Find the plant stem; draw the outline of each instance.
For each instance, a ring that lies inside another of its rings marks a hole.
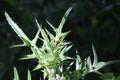
[[[49,79],[47,80],[56,80],[55,76],[49,76]]]
[[[47,70],[49,75],[48,76],[48,80],[56,80],[56,76],[55,75],[56,71],[54,67],[46,67],[46,71]]]

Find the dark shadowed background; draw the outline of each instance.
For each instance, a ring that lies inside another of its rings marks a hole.
[[[91,43],[92,44],[93,43],[97,52],[100,61],[104,61],[115,60],[120,59],[120,7],[120,0],[0,0],[0,80],[12,80],[13,76],[13,66],[16,66],[20,75],[21,80],[25,80],[26,78],[26,73],[27,69],[33,69],[36,64],[37,64],[35,60],[19,61],[18,59],[31,52],[28,48],[24,47],[22,48],[8,48],[13,45],[21,43],[21,42],[14,31],[13,31],[5,18],[4,13],[5,11],[9,13],[9,14],[13,19],[31,39],[33,38],[37,30],[36,24],[34,18],[36,17],[40,23],[41,23],[45,26],[50,30],[51,30],[45,21],[46,19],[50,22],[56,27],[57,27],[65,11],[71,6],[73,6],[73,10],[72,11],[67,19],[66,23],[65,23],[63,31],[66,31],[71,30],[71,33],[67,36],[66,41],[70,41],[74,43],[74,48],[70,51],[69,51],[68,55],[75,57],[75,52],[76,48],[77,48],[82,58],[84,58],[89,55],[93,56],[92,55]],[[108,66],[102,69],[101,71],[105,73],[106,72],[112,72],[116,75],[120,75],[120,64],[113,64],[115,65]],[[33,80],[39,80],[39,77],[43,75],[38,71],[33,71],[32,74]],[[91,74],[91,80],[95,80],[97,75]]]

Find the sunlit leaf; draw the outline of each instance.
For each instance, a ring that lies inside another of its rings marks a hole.
[[[19,77],[16,67],[14,67],[14,80],[19,80]]]
[[[29,70],[28,69],[27,76],[28,74],[27,79],[27,80],[31,80],[31,74]]]
[[[55,31],[56,29],[47,19],[46,21],[53,30]]]
[[[72,9],[72,7],[70,7],[65,13],[60,23],[58,28],[59,32],[62,32],[62,29],[67,17],[68,17],[69,14]]]
[[[81,69],[81,68],[80,64],[81,60],[80,56],[77,54],[76,57],[77,57],[76,60],[76,70]],[[75,52],[77,53],[77,51]]]
[[[93,70],[93,68],[90,56],[87,58],[87,63],[89,70],[89,72],[92,72]]]
[[[98,70],[106,66],[117,63],[120,63],[120,60],[116,60],[112,61],[104,62],[99,62],[95,68],[95,70]]]
[[[97,65],[98,61],[97,55],[93,44],[92,43],[92,48],[94,59],[93,66]]]
[[[31,59],[35,59],[36,57],[36,55],[35,54],[32,54],[28,55],[24,56],[26,57],[20,58],[20,60]]]
[[[39,37],[40,30],[39,29],[35,36],[33,40],[32,39],[32,44],[35,45]]]
[[[38,64],[33,70],[34,71],[42,68],[42,65]]]
[[[8,22],[12,28],[17,34],[19,37],[29,42],[30,41],[28,37],[26,35],[19,27],[10,17],[6,11],[5,14],[5,15]]]

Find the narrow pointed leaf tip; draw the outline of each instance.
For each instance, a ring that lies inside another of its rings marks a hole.
[[[18,72],[15,66],[14,68],[14,80],[19,80]]]
[[[39,39],[40,30],[39,29],[35,36],[33,40],[32,41],[33,45],[35,45],[36,44],[38,39]]]
[[[36,55],[34,54],[30,54],[25,56],[24,57],[19,59],[20,60],[32,59],[35,59],[36,57]]]
[[[9,13],[5,12],[5,16],[9,24],[12,28],[17,34],[19,38],[23,41],[23,44],[21,45],[13,46],[15,47],[26,46],[30,46],[31,44],[30,45],[30,40],[26,35],[19,27],[11,18],[8,14]]]
[[[19,45],[15,45],[8,47],[10,48],[21,47],[26,46],[23,44],[17,44]]]
[[[94,58],[93,65],[94,66],[98,64],[98,60],[96,51],[93,44],[92,45],[92,49]]]
[[[27,80],[31,80],[31,74],[29,70],[28,69],[28,73]]]
[[[70,7],[65,13],[60,23],[58,28],[59,32],[62,32],[62,29],[66,20],[66,19],[71,11],[72,9],[72,7]]]
[[[9,13],[5,12],[5,16],[8,22],[12,28],[17,34],[19,37],[23,37],[25,39],[29,41],[29,39],[26,35],[19,27],[11,18],[8,14]]]
[[[35,21],[40,31],[42,30],[42,29],[37,19],[35,17]]]
[[[55,27],[47,20],[46,21],[53,30],[55,31]]]

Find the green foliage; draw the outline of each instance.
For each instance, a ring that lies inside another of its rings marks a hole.
[[[63,69],[64,67],[64,63],[65,65],[67,60],[68,61],[70,62],[69,59],[74,60],[74,58],[69,57],[64,54],[73,46],[69,43],[71,42],[67,42],[64,40],[67,35],[70,32],[62,32],[62,28],[63,28],[65,22],[68,15],[72,9],[73,8],[69,8],[64,15],[58,27],[59,28],[55,28],[51,23],[47,21],[47,22],[53,30],[55,34],[55,35],[51,33],[46,29],[43,29],[41,24],[40,26],[36,18],[35,20],[38,27],[38,30],[34,38],[35,39],[30,40],[26,35],[17,25],[9,16],[5,11],[5,15],[8,22],[12,28],[17,34],[19,38],[24,42],[22,43],[24,44],[15,46],[13,47],[25,46],[29,47],[31,49],[32,53],[33,54],[26,55],[25,57],[21,58],[21,60],[28,59],[37,59],[38,61],[38,65],[32,70],[42,69],[41,71],[45,72],[44,73],[44,79],[47,78],[49,79],[47,80],[57,80],[55,79],[64,80],[75,80],[84,79],[85,75],[92,72],[99,74],[103,74],[102,73],[98,71],[100,69],[106,66],[114,63],[118,63],[120,62],[119,60],[117,61],[99,62],[98,61],[97,55],[95,49],[93,45],[92,46],[93,53],[94,59],[92,63],[91,56],[89,56],[83,60],[82,61],[79,55],[77,55],[75,61],[76,66],[75,70],[71,71],[70,69],[73,64],[74,61],[69,64],[65,70]],[[14,69],[14,80],[19,80],[18,73],[15,67]],[[40,40],[43,42],[43,43],[41,47],[38,47],[37,45],[37,41]],[[28,73],[28,80],[31,80],[31,76],[29,70]],[[41,33],[42,38],[38,36]]]
[[[20,80],[19,77],[18,72],[15,66],[14,69],[14,80]],[[31,74],[29,70],[28,69],[27,76],[27,80],[31,80]]]
[[[70,43],[69,42],[65,42],[64,39],[65,37],[69,32],[62,33],[62,28],[65,22],[66,18],[70,12],[71,10],[71,8],[69,8],[66,12],[58,28],[53,28],[55,27],[51,26],[53,29],[55,33],[55,35],[51,34],[47,29],[42,29],[37,20],[35,19],[36,22],[39,29],[36,35],[33,40],[30,40],[25,34],[17,25],[9,16],[5,11],[5,15],[8,22],[11,26],[13,30],[17,33],[18,37],[22,40],[24,44],[15,46],[14,47],[24,46],[28,46],[32,50],[33,54],[29,55],[25,56],[27,57],[21,58],[22,60],[25,59],[34,59],[34,58],[38,60],[38,64],[35,68],[34,70],[43,68],[47,69],[47,70],[49,74],[46,76],[51,75],[51,74],[49,70],[52,66],[53,69],[60,66],[66,59],[70,59],[71,58],[64,55],[72,46],[71,45],[69,46]],[[38,49],[37,44],[36,46],[38,38],[39,39],[42,41],[43,41],[43,45],[39,48]],[[43,38],[39,38],[39,33],[41,33],[42,37]],[[48,24],[52,25],[48,22],[47,20]],[[45,69],[44,73],[46,71]],[[51,73],[54,74],[56,73]]]
[[[113,73],[111,72],[107,73],[106,73],[101,76],[101,79],[104,80],[120,80],[120,76],[115,77]]]
[[[96,52],[94,46],[92,45],[93,52],[94,58],[93,65],[92,62],[91,57],[89,56],[82,61],[81,60],[80,56],[78,55],[77,54],[76,63],[76,69],[72,72],[68,70],[66,74],[67,76],[68,74],[67,78],[69,75],[69,79],[66,80],[77,80],[81,79],[79,78],[84,79],[85,75],[86,75],[92,72],[95,73],[102,75],[102,73],[98,71],[100,69],[111,64],[118,63],[120,63],[120,60],[113,61],[103,62],[98,62],[98,60]]]
[[[14,66],[14,80],[19,80],[18,72],[16,68]]]
[[[24,44],[22,45],[17,45],[20,46],[29,46],[30,44],[30,40],[29,39],[25,34],[18,26],[14,21],[13,23],[13,21],[5,11],[6,20],[7,18],[8,22],[11,26],[13,30],[17,33],[18,37],[22,40]],[[17,47],[17,46],[16,45],[16,47]]]
[[[31,80],[31,74],[29,70],[28,71],[28,75],[27,80]]]

